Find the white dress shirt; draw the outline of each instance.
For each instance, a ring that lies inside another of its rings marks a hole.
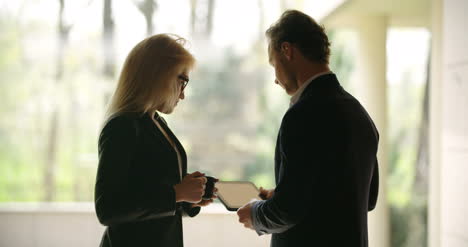
[[[294,105],[300,98],[303,92],[308,85],[314,80],[322,75],[333,74],[333,72],[331,71],[327,71],[320,73],[316,74],[305,81],[291,98],[290,103],[290,107]]]

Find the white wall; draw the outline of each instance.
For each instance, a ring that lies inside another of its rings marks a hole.
[[[435,43],[436,56],[432,61],[439,66],[431,68],[441,71],[435,73],[432,78],[433,104],[440,104],[439,108],[434,106],[431,113],[441,120],[435,120],[431,134],[436,136],[431,139],[440,141],[432,144],[438,149],[430,149],[434,152],[439,152],[440,158],[435,154],[431,163],[432,180],[435,184],[431,188],[431,203],[436,204],[431,206],[431,235],[438,231],[439,239],[433,237],[431,246],[454,247],[468,247],[468,136],[468,36],[467,32],[468,16],[468,0],[441,0],[436,2],[442,8],[433,11],[442,11],[434,16],[440,20],[440,31],[436,25],[434,35],[439,35],[440,42]]]
[[[468,35],[467,31],[468,17],[468,0],[445,0],[443,7],[443,60],[442,70],[443,86],[442,106],[443,114],[442,130],[441,203],[441,219],[442,246],[457,247],[468,246],[468,147]]]
[[[0,204],[0,247],[85,247],[98,246],[101,238],[104,227],[99,224],[95,215],[92,203],[81,203],[77,204],[59,203],[55,204]],[[222,246],[226,247],[249,246],[264,247],[269,246],[270,236],[258,237],[255,232],[244,228],[238,221],[235,212],[230,213],[225,210],[222,205],[214,205],[203,209],[201,214],[194,218],[184,218],[184,243],[186,247],[215,247]]]

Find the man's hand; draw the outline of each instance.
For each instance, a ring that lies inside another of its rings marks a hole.
[[[270,190],[265,189],[262,187],[260,187],[260,191],[259,196],[261,199],[266,200],[270,199],[274,194],[274,189],[268,189]]]
[[[239,218],[239,222],[243,224],[244,226],[245,227],[254,230],[252,222],[251,209],[252,205],[256,202],[254,201],[245,205],[238,209],[237,214]]]

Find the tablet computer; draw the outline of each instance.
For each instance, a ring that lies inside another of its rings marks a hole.
[[[218,198],[229,211],[237,211],[239,208],[253,200],[262,200],[259,196],[259,191],[257,187],[253,183],[245,181],[218,181],[215,186],[218,189],[217,194]]]

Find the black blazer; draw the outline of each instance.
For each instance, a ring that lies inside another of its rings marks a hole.
[[[372,120],[358,101],[341,87],[335,75],[329,74],[318,77],[307,86],[297,103],[292,106],[283,117],[277,141],[275,159],[275,172],[276,184],[275,193],[273,197],[254,206],[254,224],[259,233],[272,233],[271,247],[289,246],[364,247],[368,245],[367,212],[375,208],[378,192],[378,165],[376,156],[379,136]]]
[[[183,246],[182,223],[181,215],[186,214],[193,217],[201,211],[199,207],[191,208],[189,203],[176,203],[173,186],[180,182],[179,169],[177,155],[174,149],[160,130],[154,123],[148,114],[126,113],[110,119],[103,128],[99,140],[99,161],[95,189],[95,208],[99,221],[107,227],[102,237],[101,246],[110,246],[114,247],[125,246],[170,246],[178,247]],[[158,118],[159,122],[177,145],[183,160],[183,175],[187,174],[187,161],[186,154],[181,144],[167,126],[162,118]]]

